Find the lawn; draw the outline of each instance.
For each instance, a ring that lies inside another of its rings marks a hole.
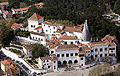
[[[10,48],[12,49],[9,49],[10,51],[15,53],[19,55],[22,54],[21,51],[14,49]]]

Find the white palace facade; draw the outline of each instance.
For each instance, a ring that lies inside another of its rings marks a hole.
[[[58,65],[66,64],[64,65],[71,64],[76,64],[80,66],[84,66],[86,63],[87,59],[93,59],[99,61],[100,61],[100,58],[105,57],[111,56],[114,57],[116,56],[116,44],[114,43],[102,42],[104,41],[96,42],[90,42],[90,35],[89,30],[87,24],[87,19],[84,24],[79,25],[71,27],[66,26],[59,24],[55,23],[57,22],[52,22],[44,21],[44,17],[39,16],[38,14],[34,13],[28,20],[28,31],[30,31],[30,39],[33,40],[37,41],[45,46],[49,49],[49,55],[51,56],[41,57],[40,57],[38,62],[41,68],[45,68],[56,72],[57,70],[58,72]]]

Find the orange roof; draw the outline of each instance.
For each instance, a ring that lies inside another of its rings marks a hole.
[[[92,42],[88,44],[91,46],[97,46],[108,45],[108,43],[104,42]]]
[[[116,44],[114,43],[109,43],[110,46],[116,46]]]
[[[14,24],[10,27],[14,29],[23,25],[23,24],[14,23]]]
[[[58,38],[54,36],[50,38],[55,39]]]
[[[42,29],[42,26],[38,26],[40,27],[35,28],[35,30]]]
[[[64,39],[69,40],[78,40],[77,37],[73,36],[60,36],[59,40],[60,39]]]
[[[28,19],[33,20],[39,20],[45,18],[35,13]]]
[[[4,65],[5,65],[5,66],[10,64],[11,63],[13,62],[9,59],[5,60],[0,62]]]
[[[79,51],[79,53],[85,53],[85,51]]]
[[[13,9],[15,11],[27,10],[30,8],[27,7],[25,8]]]
[[[1,4],[0,2],[0,5],[8,5],[10,3],[6,2],[2,2]]]
[[[46,21],[42,23],[45,23],[43,24],[51,25],[54,23]]]
[[[63,40],[59,42],[65,42]]]
[[[85,50],[89,50],[91,49],[87,46],[82,46],[84,47],[80,47],[81,52],[82,51]]]
[[[39,4],[34,4],[37,5],[44,5],[44,3],[37,3]]]
[[[78,28],[74,26],[75,27],[65,27],[65,29],[64,30],[72,33],[73,32],[82,32],[82,29]]]

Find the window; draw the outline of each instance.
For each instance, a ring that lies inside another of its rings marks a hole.
[[[105,48],[105,51],[107,51],[107,48]]]
[[[59,53],[58,55],[57,53],[57,57],[60,57]]]
[[[95,49],[95,52],[97,52],[97,49]]]
[[[40,40],[40,38],[37,39]]]
[[[42,61],[45,62],[45,61],[46,60]]]
[[[45,31],[48,32],[48,30]]]
[[[52,32],[55,33],[55,31]]]
[[[115,50],[115,48],[109,48],[109,50]]]
[[[49,28],[51,27],[49,26],[48,26]]]
[[[34,40],[34,37],[33,38]]]
[[[86,52],[87,54],[87,51]]]
[[[43,41],[43,39],[40,40]]]
[[[50,68],[50,66],[47,67]]]
[[[53,62],[56,63],[56,61]]]
[[[62,57],[64,57],[64,54],[62,54]]]
[[[36,39],[37,41],[37,36]]]
[[[71,53],[71,56],[73,56],[73,53]]]
[[[100,48],[100,52],[102,52],[102,48]]]
[[[102,54],[100,54],[100,57],[102,57]]]
[[[97,57],[97,55],[94,56]]]
[[[36,31],[39,32],[39,30]]]
[[[66,54],[66,57],[69,57],[69,54]]]
[[[56,69],[55,65],[54,68],[55,69]]]
[[[104,55],[107,56],[107,54]]]
[[[77,54],[79,53],[75,53],[75,56],[79,55]]]
[[[33,25],[30,26],[33,27]]]
[[[84,54],[80,54],[79,57],[85,56],[84,55]]]
[[[67,44],[67,42],[64,43]]]
[[[53,52],[55,51],[51,51],[51,54],[55,53]]]
[[[48,60],[47,61],[48,63]]]
[[[34,27],[35,29],[35,24]]]
[[[83,60],[83,58],[80,59]]]
[[[53,27],[54,29],[56,28],[54,27]]]
[[[44,26],[45,28],[45,23]]]
[[[90,51],[93,52],[93,50]]]
[[[70,43],[73,44],[73,42]]]

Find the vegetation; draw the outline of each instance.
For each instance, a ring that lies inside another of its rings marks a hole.
[[[14,33],[13,30],[12,30],[9,28],[5,26],[6,22],[5,20],[0,20],[0,43],[2,46],[3,47],[8,46],[6,45],[10,45],[9,44],[14,37]]]
[[[114,7],[114,9],[113,9],[115,13],[120,14],[120,0],[116,0]]]
[[[41,44],[36,44],[32,46],[32,54],[33,58],[44,57],[46,55],[48,55],[48,49],[44,46]]]
[[[19,55],[22,54],[20,50],[12,49],[13,48],[9,49],[10,51],[15,53]]]
[[[18,36],[20,36],[28,38],[30,36],[30,32],[26,31],[17,31],[16,34]]]

